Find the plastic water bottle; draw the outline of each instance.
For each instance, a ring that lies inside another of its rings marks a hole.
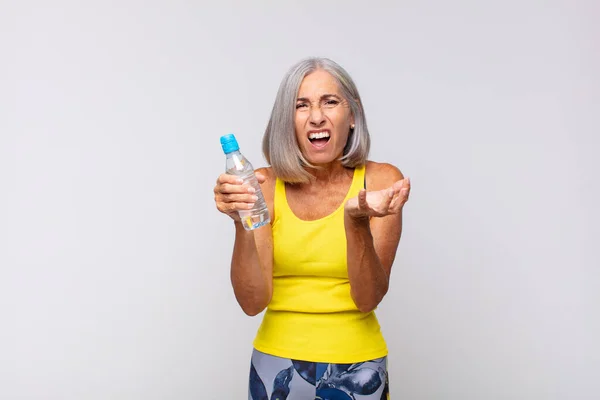
[[[246,230],[252,230],[260,227],[270,222],[269,211],[265,201],[259,184],[254,173],[254,169],[251,163],[240,153],[237,141],[233,134],[228,134],[220,138],[221,145],[226,156],[226,173],[240,177],[244,183],[253,187],[256,192],[254,193],[258,198],[252,209],[239,211],[240,218],[243,225]]]

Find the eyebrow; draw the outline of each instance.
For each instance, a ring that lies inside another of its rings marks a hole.
[[[325,94],[321,96],[319,100],[322,100],[328,98],[335,98],[341,101],[342,100],[341,97],[335,94]],[[297,102],[304,101],[304,102],[308,102],[311,101],[307,98],[303,97],[297,99]]]

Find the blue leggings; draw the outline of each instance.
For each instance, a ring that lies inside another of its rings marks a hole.
[[[254,350],[251,358],[248,400],[255,400],[389,400],[389,388],[386,357],[364,362],[349,364],[319,363],[295,360],[277,357]]]

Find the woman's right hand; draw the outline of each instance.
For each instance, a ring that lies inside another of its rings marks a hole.
[[[241,179],[234,175],[223,173],[218,177],[214,191],[215,202],[218,210],[232,218],[235,221],[240,221],[238,211],[242,211],[252,209],[255,203],[258,198],[255,194],[255,189],[249,185],[245,185]],[[260,185],[265,182],[266,177],[259,173],[255,173],[256,177]]]

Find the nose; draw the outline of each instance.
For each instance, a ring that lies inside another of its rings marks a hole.
[[[311,107],[310,115],[309,119],[311,125],[317,127],[322,126],[325,122],[324,114],[323,113],[320,107]]]

